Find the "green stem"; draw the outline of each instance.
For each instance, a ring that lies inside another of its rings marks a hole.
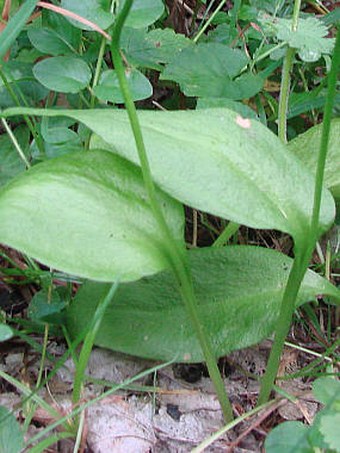
[[[44,145],[39,133],[38,133],[36,125],[34,119],[32,119],[26,115],[22,115],[31,133],[35,140],[39,150],[41,154],[45,154]],[[21,107],[21,103],[17,95],[13,89],[5,74],[2,70],[0,65],[0,76],[8,92],[15,104],[19,107]],[[29,106],[23,94],[18,86],[16,86],[17,91],[18,90],[24,104],[27,108]]]
[[[300,256],[296,256],[293,263],[283,297],[279,317],[276,326],[275,337],[267,365],[266,370],[261,383],[261,388],[258,403],[258,405],[264,404],[269,398],[279,367],[281,355],[284,345],[284,343],[289,331],[295,307],[295,303],[299,288],[304,276],[308,263],[303,262],[301,260]]]
[[[295,55],[295,49],[288,47],[284,61],[282,72],[281,88],[280,93],[278,115],[278,135],[282,142],[285,143],[287,142],[287,118],[288,106],[290,87],[290,75]]]
[[[225,229],[223,231],[220,235],[215,241],[212,246],[215,247],[220,247],[226,244],[229,240],[238,230],[240,226],[238,223],[230,222],[229,222]]]
[[[167,224],[162,211],[157,200],[155,188],[153,181],[137,113],[128,85],[119,46],[122,28],[134,0],[126,0],[122,10],[117,18],[113,29],[111,51],[114,64],[120,86],[125,102],[126,108],[134,136],[141,167],[142,173],[150,204],[155,218],[163,234],[166,249],[165,252],[168,260],[179,284],[179,289],[189,317],[201,346],[211,378],[213,382],[225,418],[228,422],[233,418],[232,407],[226,393],[223,381],[219,371],[217,365],[211,342],[204,329],[199,317],[196,298],[194,293],[191,275],[187,261],[185,250],[178,242],[173,239],[172,234]]]
[[[198,43],[197,42],[204,33],[211,23],[217,14],[222,8],[226,2],[226,0],[222,0],[204,25],[197,34],[193,40],[194,43]]]
[[[329,136],[330,132],[332,112],[336,91],[337,78],[340,70],[340,26],[338,26],[336,41],[333,56],[331,70],[328,77],[328,91],[324,110],[323,125],[320,148],[317,166],[315,183],[313,211],[311,225],[311,230],[312,240],[316,242],[318,235],[318,227],[323,183],[324,179],[324,172],[328,148]]]
[[[91,96],[90,103],[91,109],[95,107],[96,100],[96,96],[93,94],[93,90],[97,85],[99,80],[101,69],[103,62],[106,44],[107,44],[107,41],[105,37],[103,37],[101,43],[98,55],[97,63],[96,65],[95,72],[92,85]]]
[[[288,48],[284,61],[282,73],[281,89],[280,94],[279,104],[278,119],[278,135],[282,142],[285,143],[287,142],[287,117],[289,96],[290,86],[290,76],[293,65],[295,54],[295,49],[291,48]],[[293,33],[297,30],[298,24],[299,13],[301,4],[301,0],[295,0],[292,20],[292,24],[291,28]]]
[[[12,142],[20,157],[23,161],[28,169],[29,168],[32,167],[31,166],[24,153],[21,148],[21,147],[13,133],[9,126],[7,122],[4,118],[1,118],[1,121]]]
[[[324,114],[323,128],[315,182],[314,204],[310,228],[306,244],[297,251],[284,294],[282,302],[273,345],[270,355],[266,371],[262,381],[260,394],[258,404],[263,404],[268,399],[277,374],[281,354],[284,346],[284,342],[289,330],[293,313],[295,308],[295,302],[298,291],[308,266],[308,264],[315,246],[319,231],[319,216],[323,183],[324,170],[327,153],[332,110],[335,96],[337,77],[340,67],[340,33],[338,28],[331,69],[328,79],[328,90],[326,104]]]
[[[87,364],[92,350],[95,338],[100,327],[101,322],[104,315],[107,307],[114,295],[116,291],[118,286],[118,282],[115,282],[110,288],[106,295],[101,299],[97,307],[92,321],[85,338],[79,358],[76,368],[76,370],[73,387],[72,401],[75,405],[79,402]]]

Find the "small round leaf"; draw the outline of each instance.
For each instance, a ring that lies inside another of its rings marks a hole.
[[[68,56],[59,56],[46,59],[39,62],[33,67],[33,71],[34,75],[39,82],[50,90],[67,93],[77,93],[85,88],[89,83],[91,79],[91,71],[87,64],[82,60],[80,58]]]
[[[124,99],[120,88],[118,78],[116,72],[112,70],[104,71],[100,79],[100,83],[94,90],[94,92],[98,98],[104,101],[110,101],[116,103],[123,103]],[[139,71],[136,69],[128,69],[125,73],[134,102],[135,101],[145,99],[151,96],[153,92],[152,86],[148,79]]]

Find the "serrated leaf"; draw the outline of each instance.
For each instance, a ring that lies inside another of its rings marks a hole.
[[[62,0],[61,5],[62,7],[75,13],[84,18],[93,22],[104,30],[114,23],[114,15],[110,11],[110,0]],[[71,19],[67,18],[74,26],[84,30],[92,30],[92,28],[78,21]]]
[[[125,27],[122,32],[121,45],[125,52],[129,63],[138,66],[150,68],[157,70],[163,70],[163,64],[168,63],[174,56],[185,48],[193,45],[192,41],[181,34],[177,34],[172,30],[168,28],[164,29],[155,29],[148,32],[144,29],[136,29]]]
[[[237,49],[232,49],[225,45],[214,43],[203,43],[190,47],[186,48],[171,61],[166,67],[162,73],[160,78],[163,80],[172,80],[179,83],[182,91],[188,96],[210,97],[229,98],[227,99],[238,100],[248,98],[254,95],[260,91],[263,85],[263,81],[260,76],[251,74],[244,74],[235,78],[248,62],[247,56],[241,51]]]
[[[243,118],[236,113],[226,109],[206,109],[194,111],[139,111],[138,115],[142,128],[153,177],[156,183],[166,192],[183,203],[212,214],[255,228],[276,229],[290,233],[297,243],[304,242],[309,233],[309,227],[313,203],[314,179],[311,173],[303,166],[298,158],[291,153],[287,149],[277,137],[258,121]],[[67,110],[25,109],[21,108],[4,111],[2,115],[17,115],[21,113],[37,114],[47,116],[68,116],[83,123],[102,138],[93,138],[92,147],[108,149],[139,165],[139,159],[135,148],[134,139],[126,111],[112,109],[108,110]],[[334,201],[329,191],[323,190],[319,227],[320,233],[328,230],[333,220],[335,213]]]
[[[340,199],[340,148],[339,144],[340,130],[340,118],[336,118],[331,121],[331,126],[326,164],[325,169],[324,180],[325,186],[331,190],[335,198]],[[311,128],[307,131],[294,139],[288,144],[288,148],[299,157],[304,164],[315,174],[316,172],[318,158],[320,147],[323,124],[320,124]]]
[[[265,441],[265,449],[266,453],[314,453],[314,449],[308,442],[308,437],[309,427],[300,422],[292,421],[290,422],[286,422],[279,425],[270,432]]]
[[[4,406],[0,406],[0,451],[8,453],[19,453],[22,449],[24,445],[24,437],[19,424],[13,414]]]
[[[0,242],[24,252],[51,267],[73,274],[102,281],[131,280],[156,272],[167,266],[162,253],[163,236],[149,206],[140,169],[127,161],[106,151],[77,152],[36,165],[1,190],[0,195]],[[163,208],[166,219],[174,237],[179,241],[183,240],[183,212],[181,206],[165,194],[157,190],[157,195]]]
[[[102,73],[98,84],[93,91],[98,98],[104,101],[110,101],[114,103],[124,103],[124,99],[121,91],[119,81],[115,70],[107,70]],[[136,69],[130,68],[125,70],[126,78],[130,89],[131,95],[134,101],[145,99],[153,95],[153,87],[145,75]]]
[[[188,254],[198,306],[200,320],[211,337],[213,347],[216,358],[225,355],[231,351],[252,345],[269,336],[275,328],[283,292],[292,264],[292,259],[270,249],[247,246],[229,246],[224,248],[207,248],[190,250]],[[200,346],[178,290],[178,285],[172,273],[168,271],[132,283],[120,285],[103,319],[96,343],[101,346],[134,355],[153,359],[198,362],[204,360]],[[99,299],[108,289],[107,285],[101,285],[88,281],[79,291],[67,314],[69,332],[75,337],[86,328],[93,315]],[[308,271],[301,286],[296,305],[314,299],[317,294],[327,293],[339,299],[340,293],[335,287],[312,271]]]
[[[59,56],[45,59],[37,63],[33,68],[33,74],[40,83],[49,89],[54,91],[68,93],[77,93],[89,85],[91,78],[91,71],[88,65],[80,58],[68,56]]]
[[[314,17],[299,18],[298,26],[296,31],[292,31],[292,19],[278,18],[272,18],[269,16],[263,16],[260,19],[263,25],[273,33],[279,40],[287,42],[290,47],[297,49],[300,57],[303,61],[310,62],[314,62],[318,60],[322,54],[331,54],[335,40],[332,38],[325,38],[328,34],[328,29],[321,21]]]
[[[127,27],[131,27],[136,29],[146,27],[152,24],[163,14],[164,10],[164,3],[160,0],[134,0],[130,11],[125,24]],[[119,4],[118,13],[124,7],[125,0],[121,0]]]

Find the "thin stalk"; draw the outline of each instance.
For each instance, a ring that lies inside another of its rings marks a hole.
[[[270,355],[266,371],[262,381],[258,404],[262,404],[268,400],[273,385],[277,374],[281,354],[284,346],[284,342],[289,330],[293,313],[295,308],[295,302],[298,291],[308,266],[316,241],[318,234],[319,216],[325,163],[327,154],[331,118],[336,89],[337,76],[340,68],[340,33],[338,28],[331,69],[328,79],[328,90],[325,108],[322,135],[315,182],[313,213],[307,243],[297,251],[284,294],[282,302],[273,345]]]
[[[288,48],[284,60],[282,72],[281,87],[279,100],[278,117],[278,135],[282,142],[285,143],[287,142],[287,118],[288,106],[290,87],[290,83],[291,77],[290,75],[295,55],[295,49],[291,48]]]
[[[287,142],[287,117],[289,96],[290,86],[290,76],[293,65],[295,54],[295,49],[291,48],[288,48],[286,54],[283,65],[281,87],[279,103],[278,120],[278,135],[282,142],[285,143]],[[292,24],[291,28],[293,32],[297,31],[299,14],[301,4],[301,0],[295,0],[292,20]]]
[[[27,115],[22,115],[32,135],[36,141],[39,150],[41,154],[45,154],[44,146],[40,136],[37,130],[36,125],[34,119],[32,119]],[[8,92],[15,104],[19,107],[21,107],[21,103],[17,95],[13,89],[7,78],[5,74],[2,70],[0,65],[0,76]],[[18,86],[16,87],[19,92],[25,106],[27,107],[29,106],[23,94]]]
[[[105,49],[107,41],[107,39],[103,37],[101,43],[98,55],[98,57],[93,80],[92,85],[90,104],[91,108],[94,108],[96,99],[95,95],[93,93],[93,89],[97,86],[99,79],[102,65],[104,57]]]
[[[233,417],[232,407],[226,393],[223,381],[218,368],[210,339],[204,329],[198,314],[196,297],[194,293],[191,276],[185,253],[185,249],[174,240],[170,231],[158,202],[147,155],[137,113],[128,85],[119,46],[122,28],[134,0],[126,0],[122,10],[117,18],[113,29],[111,51],[114,64],[120,86],[124,99],[126,108],[135,140],[145,186],[148,194],[150,205],[156,220],[163,234],[166,249],[165,252],[168,260],[179,284],[179,290],[191,322],[201,346],[207,365],[212,380],[225,418],[229,422]]]
[[[25,164],[27,168],[30,168],[31,166],[22,149],[15,136],[9,126],[7,122],[4,118],[1,118],[1,121],[13,144],[13,145],[18,153],[20,158],[22,159]]]
[[[226,244],[229,240],[238,230],[240,226],[238,223],[230,222],[229,222],[225,229],[223,231],[220,235],[215,241],[212,246],[215,247],[220,247]]]
[[[197,42],[204,33],[211,23],[217,14],[222,8],[226,2],[226,0],[222,0],[207,21],[194,38],[193,41],[194,43],[198,43]]]
[[[318,234],[318,230],[319,216],[321,203],[322,189],[324,178],[324,172],[328,148],[329,136],[330,132],[332,112],[336,91],[337,78],[340,70],[340,27],[338,27],[336,41],[333,54],[331,70],[328,77],[328,91],[324,110],[323,125],[320,148],[317,166],[315,183],[313,211],[311,225],[311,233],[314,241],[316,241]]]
[[[106,309],[108,305],[112,299],[116,291],[118,286],[118,282],[115,282],[110,288],[106,295],[101,299],[98,305],[90,327],[84,341],[77,365],[76,370],[73,387],[72,401],[75,405],[79,402],[85,374],[86,367],[93,347],[94,341],[100,327],[100,324],[105,313]]]

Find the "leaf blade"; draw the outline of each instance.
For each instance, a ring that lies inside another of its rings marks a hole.
[[[105,151],[75,152],[37,165],[2,189],[0,196],[1,223],[0,228],[0,241],[24,252],[49,266],[77,275],[102,281],[114,281],[119,275],[122,280],[132,280],[158,271],[167,266],[162,253],[163,236],[154,218],[148,202],[140,170],[130,163],[119,157]],[[165,211],[165,215],[176,240],[183,240],[183,215],[182,208],[168,196],[158,191],[159,199]]]
[[[292,264],[292,259],[270,249],[247,246],[230,246],[223,248],[191,249],[188,254],[198,306],[199,317],[206,331],[210,333],[213,348],[217,358],[229,352],[252,345],[269,336],[275,328],[285,284]],[[113,302],[108,308],[96,341],[97,345],[130,354],[158,360],[172,360],[197,362],[205,360],[181,299],[175,279],[170,272],[163,272],[148,278],[119,286]],[[107,291],[107,285],[100,285],[89,281],[79,292],[67,314],[69,331],[75,336],[83,330],[91,318],[96,307],[96,299]],[[317,294],[328,293],[339,300],[339,291],[328,282],[309,270],[299,293],[297,306],[313,298]]]

